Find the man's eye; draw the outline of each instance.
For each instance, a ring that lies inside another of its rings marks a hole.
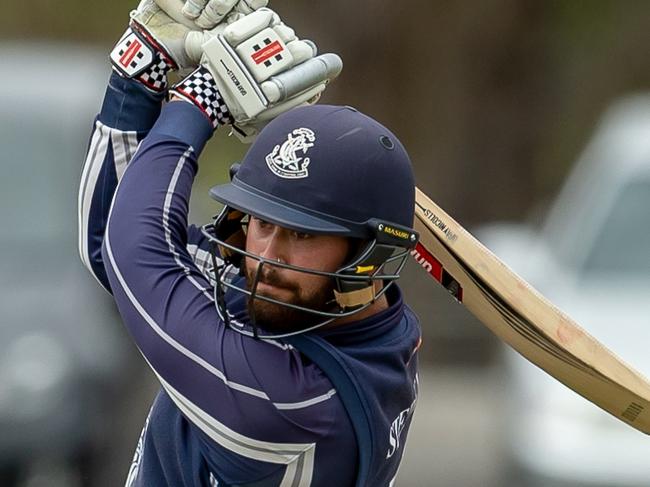
[[[259,227],[262,228],[267,228],[271,226],[272,225],[271,223],[256,217],[255,216],[254,220]]]
[[[307,233],[303,232],[298,232],[294,231],[293,233],[295,238],[299,240],[301,240],[308,239],[312,237],[312,234]]]

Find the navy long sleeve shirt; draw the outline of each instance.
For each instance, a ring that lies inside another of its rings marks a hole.
[[[417,320],[405,304],[397,287],[388,293],[390,307],[375,316],[328,331],[319,331],[294,340],[257,340],[226,327],[216,311],[206,241],[198,229],[187,222],[189,198],[201,150],[212,134],[212,126],[198,109],[186,102],[172,102],[161,108],[162,100],[137,84],[113,75],[90,141],[79,194],[80,252],[83,261],[104,288],[112,293],[126,327],[162,385],[145,424],[127,480],[131,486],[231,486],[252,487],[393,486],[417,395],[417,349],[421,340]],[[226,299],[234,321],[247,322],[244,296],[231,292]]]

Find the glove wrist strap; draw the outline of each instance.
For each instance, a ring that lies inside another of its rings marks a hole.
[[[234,121],[226,104],[221,94],[218,89],[213,77],[209,70],[204,66],[200,66],[183,80],[171,88],[170,95],[174,95],[198,107],[210,121],[215,129],[220,125],[232,124]]]
[[[168,53],[137,22],[132,22],[130,26],[114,48],[110,55],[113,70],[123,77],[129,79],[135,79],[152,91],[158,93],[166,91],[167,87],[167,72],[177,68],[176,64]]]

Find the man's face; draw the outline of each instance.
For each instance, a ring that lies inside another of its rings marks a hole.
[[[283,228],[251,216],[246,237],[246,251],[270,260],[321,271],[333,272],[342,266],[349,252],[349,242],[343,237],[305,234]],[[273,298],[280,301],[319,310],[331,310],[334,297],[332,278],[304,273],[266,264],[260,274],[257,287],[257,294]],[[248,308],[258,325],[268,331],[277,333],[288,332],[303,328],[322,319],[316,315],[257,299],[249,299]],[[250,258],[245,258],[246,278],[250,289],[258,271],[259,262]]]

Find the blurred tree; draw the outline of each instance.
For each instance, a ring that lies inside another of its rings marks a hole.
[[[327,2],[272,0],[272,6],[301,31],[318,40],[321,49],[339,52],[347,65],[342,76],[326,95],[325,102],[351,104],[387,123],[404,141],[414,160],[420,185],[466,224],[494,218],[523,218],[533,204],[553,193],[593,128],[594,122],[613,97],[650,86],[650,65],[647,61],[650,42],[650,2],[639,0],[593,0],[585,3],[566,0],[491,0],[455,1],[408,0],[401,2],[331,0]],[[128,11],[136,5],[134,0],[89,3],[78,0],[34,0],[30,2],[9,2],[0,21],[0,39],[53,39],[96,44],[107,51],[124,27]],[[243,148],[228,143],[228,154],[218,168],[201,169],[200,184],[207,186]]]

